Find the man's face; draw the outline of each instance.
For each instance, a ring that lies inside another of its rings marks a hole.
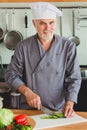
[[[38,33],[40,39],[47,41],[48,39],[48,41],[53,38],[53,35],[55,30],[56,24],[56,19],[42,19],[38,20],[34,20],[33,22],[36,29]]]

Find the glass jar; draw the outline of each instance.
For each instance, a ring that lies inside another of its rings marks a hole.
[[[12,92],[10,93],[11,97],[11,108],[14,109],[19,109],[20,107],[20,96],[21,94],[16,92]]]

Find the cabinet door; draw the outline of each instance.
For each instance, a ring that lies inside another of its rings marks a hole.
[[[83,79],[82,81],[81,88],[79,92],[78,98],[78,102],[75,106],[75,110],[78,111],[87,111],[87,100],[86,102],[87,96],[87,79]]]

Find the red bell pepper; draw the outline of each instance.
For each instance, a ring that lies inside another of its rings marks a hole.
[[[15,120],[16,124],[27,125],[28,123],[28,116],[24,114],[20,114],[14,117],[14,122]]]

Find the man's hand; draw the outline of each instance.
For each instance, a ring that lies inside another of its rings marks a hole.
[[[27,102],[29,105],[30,106],[38,109],[39,111],[41,108],[41,104],[40,106],[41,102],[39,95],[38,95],[30,90],[28,91],[27,91],[25,95]]]
[[[26,100],[29,106],[32,107],[37,108],[39,111],[41,109],[41,105],[39,104],[41,104],[41,100],[39,96],[40,95],[38,95],[31,90],[31,89],[24,85],[20,85],[18,88],[18,91],[26,97]]]
[[[73,116],[74,115],[74,111],[73,106],[74,106],[74,102],[70,101],[67,101],[62,111],[64,113],[65,117],[69,117],[68,118]]]

